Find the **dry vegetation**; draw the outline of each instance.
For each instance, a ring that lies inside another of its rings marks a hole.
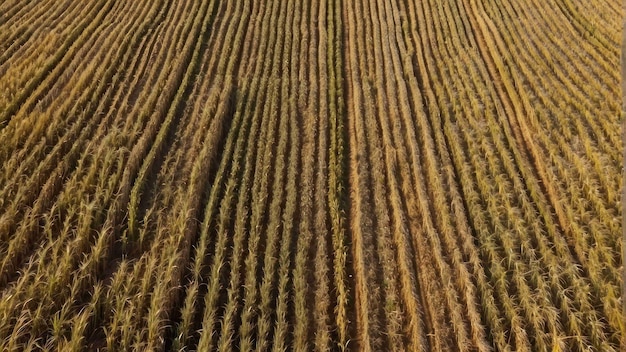
[[[626,334],[626,320],[622,314],[620,80],[621,4],[606,0],[296,0],[171,0],[48,0],[0,1],[0,350],[189,350],[538,351],[617,351]]]

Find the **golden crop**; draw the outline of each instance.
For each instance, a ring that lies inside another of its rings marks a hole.
[[[621,209],[622,163],[619,71],[622,5],[604,0],[305,0],[154,0],[28,1],[6,0],[0,7],[0,350],[94,351],[330,350],[399,351],[617,351],[625,340]]]

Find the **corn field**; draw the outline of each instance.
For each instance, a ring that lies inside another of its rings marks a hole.
[[[619,351],[626,338],[626,319],[623,312],[621,78],[622,4],[604,0],[69,0],[0,0],[0,351],[99,351]]]

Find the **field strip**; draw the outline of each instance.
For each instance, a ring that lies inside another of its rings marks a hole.
[[[324,0],[24,1],[6,0],[0,7],[0,350],[296,351],[618,351],[626,333],[623,311],[622,158],[620,86],[621,5],[604,0],[511,0]]]

